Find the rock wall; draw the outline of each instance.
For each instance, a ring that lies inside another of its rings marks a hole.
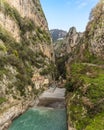
[[[57,67],[59,74],[60,75],[65,78],[66,76],[66,72],[68,76],[69,71],[70,73],[69,63],[75,59],[76,57],[76,49],[77,51],[79,44],[80,46],[80,42],[83,36],[83,33],[77,32],[76,28],[74,27],[73,27],[69,29],[69,31],[66,36],[64,40],[56,43],[54,46],[56,61]],[[63,67],[60,67],[60,63],[61,65]]]
[[[0,12],[0,25],[2,25],[2,27],[6,28],[17,41],[21,40],[20,39],[20,35],[19,34],[20,32],[18,26],[15,21],[13,21],[10,17],[6,15],[2,12]]]
[[[75,52],[73,51],[76,51],[77,45],[78,45],[80,41],[83,36],[83,33],[77,32],[76,28],[75,27],[71,27],[69,30],[69,31],[66,36],[62,43],[57,43],[54,48],[55,48],[55,50],[56,54],[55,52],[57,58],[58,55],[60,57],[65,55],[69,55]]]
[[[42,10],[39,0],[0,0],[0,130],[4,129],[11,120],[27,109],[31,103],[31,101],[33,102],[36,96],[37,95],[47,88],[52,78],[51,73],[52,75],[52,70],[50,69],[50,65],[54,65],[54,54],[50,36],[46,19]],[[16,102],[18,102],[18,105],[15,105]],[[20,107],[22,103],[22,108],[20,108]],[[8,114],[5,113],[10,113]]]
[[[89,48],[91,52],[99,57],[103,58],[104,60],[104,1],[100,0],[100,2],[94,7],[96,8],[93,8],[91,13],[90,16],[90,20],[86,28],[85,36],[87,40],[88,38],[89,44]]]
[[[40,4],[39,0],[8,0],[10,1],[7,0],[8,4],[15,8],[16,8],[23,18],[25,17],[33,20],[35,24],[46,30],[48,30],[47,21],[46,20]],[[1,0],[2,8],[4,6],[2,0]]]
[[[66,40],[65,42],[66,46],[67,53],[72,53],[76,48],[76,47],[78,44],[80,40],[83,35],[83,33],[78,33],[75,27],[74,27],[70,28],[70,29],[67,35]]]

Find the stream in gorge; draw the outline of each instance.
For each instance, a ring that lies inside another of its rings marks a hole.
[[[67,130],[67,121],[65,105],[64,101],[65,102],[63,98],[59,97],[56,98],[56,96],[60,94],[60,96],[62,92],[61,90],[61,93],[57,92],[60,90],[58,90],[57,89],[56,94],[52,93],[53,95],[49,98],[47,93],[46,92],[47,97],[43,96],[40,100],[40,105],[38,106],[34,106],[36,107],[31,108],[22,115],[16,119],[14,120],[12,124],[8,130]]]

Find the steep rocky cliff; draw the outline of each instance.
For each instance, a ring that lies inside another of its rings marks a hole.
[[[75,49],[76,51],[76,46],[77,46],[80,40],[83,35],[83,33],[77,32],[76,28],[74,27],[70,28],[70,29],[66,37],[65,43],[66,45],[66,52],[69,54],[74,52]]]
[[[0,130],[1,130],[6,126],[8,125],[8,122],[14,118],[27,109],[30,104],[33,103],[35,96],[46,87],[49,83],[51,79],[52,69],[54,65],[53,60],[53,48],[51,42],[50,36],[46,19],[42,10],[39,0],[0,0]]]
[[[99,57],[100,57],[104,59],[104,1],[102,0],[100,0],[100,1],[95,8],[93,8],[90,14],[90,20],[86,28],[85,36],[88,40],[89,44],[89,48],[91,52]]]
[[[57,67],[59,74],[60,75],[64,78],[66,77],[66,68],[68,69],[68,66],[67,66],[71,61],[75,59],[76,55],[75,53],[78,47],[83,36],[83,33],[77,32],[76,28],[75,27],[71,27],[64,40],[59,43],[58,41],[54,46],[55,55]],[[67,76],[69,72],[69,69],[67,72]],[[60,65],[61,63],[61,67]]]

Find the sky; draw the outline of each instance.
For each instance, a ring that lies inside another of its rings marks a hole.
[[[49,29],[60,29],[68,31],[70,27],[74,26],[75,27],[76,27],[78,32],[82,32],[84,31],[87,24],[89,20],[89,15],[91,11],[92,8],[97,4],[99,0],[40,0],[41,4],[47,20],[48,22]]]

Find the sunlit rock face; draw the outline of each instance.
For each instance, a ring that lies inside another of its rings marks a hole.
[[[7,1],[11,6],[16,8],[21,15],[22,17],[26,17],[33,20],[35,24],[45,29],[46,31],[48,29],[47,22],[44,16],[43,15],[43,14],[39,0],[8,0],[10,1],[7,0]]]
[[[89,47],[91,52],[99,57],[103,58],[104,60],[104,2],[103,0],[99,0],[101,1],[92,9],[90,16],[90,20],[86,28],[86,30],[85,35],[88,40],[89,44]]]
[[[54,46],[55,53],[56,59],[57,62],[57,58],[62,58],[62,60],[64,56],[65,59],[67,63],[68,61],[68,63],[72,61],[76,56],[76,52],[80,45],[80,42],[83,37],[84,33],[78,32],[77,31],[75,27],[71,27],[69,30],[69,31],[66,36],[64,40],[56,43]]]
[[[76,28],[74,27],[70,28],[70,29],[66,37],[65,43],[66,47],[66,52],[69,53],[67,54],[74,53],[75,50],[76,52],[76,49],[80,41],[83,36],[83,33],[77,32]]]
[[[39,0],[0,0],[0,120],[2,120],[1,124],[0,125],[1,130],[6,127],[7,127],[11,119],[15,118],[19,114],[26,110],[30,104],[34,101],[35,96],[41,91],[46,88],[52,79],[51,77],[52,67],[49,69],[50,65],[54,67],[54,62],[53,64],[54,58],[53,47],[51,43],[51,40],[47,22],[45,17]],[[8,113],[6,118],[6,113]],[[13,109],[13,112],[10,111]]]

